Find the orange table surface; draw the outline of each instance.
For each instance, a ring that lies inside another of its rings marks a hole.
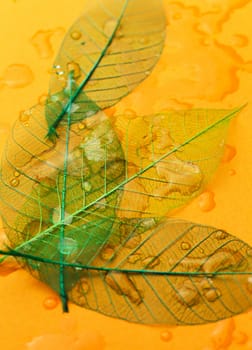
[[[153,73],[132,93],[115,106],[115,111],[122,114],[127,108],[141,115],[173,108],[180,109],[196,107],[205,108],[231,108],[248,102],[248,106],[242,112],[232,123],[228,137],[227,156],[207,190],[214,196],[214,203],[201,203],[209,200],[207,193],[175,213],[178,217],[224,229],[252,245],[252,155],[252,106],[251,102],[252,80],[252,0],[164,0],[165,9],[167,16],[167,38],[163,54]],[[49,350],[53,349],[68,350],[137,350],[142,349],[177,350],[252,349],[252,311],[228,320],[202,326],[172,327],[152,327],[134,324],[106,317],[71,304],[69,314],[63,314],[58,297],[46,286],[33,278],[26,272],[20,269],[11,273],[0,276],[0,349],[9,350]],[[68,28],[83,10],[87,0],[1,0],[0,9],[1,16],[0,29],[1,52],[0,59],[0,99],[1,103],[0,126],[0,146],[2,150],[8,134],[20,111],[35,105],[40,97],[47,93],[50,69],[55,55]]]

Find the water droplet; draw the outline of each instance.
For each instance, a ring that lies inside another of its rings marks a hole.
[[[48,94],[43,94],[39,97],[38,102],[40,105],[43,105],[47,102],[48,98]]]
[[[85,129],[85,124],[84,124],[80,122],[78,125],[79,130],[81,130]]]
[[[236,153],[236,149],[232,146],[226,144],[225,146],[224,153],[223,158],[222,156],[222,161],[223,163],[227,163],[229,162],[235,157]]]
[[[3,78],[4,84],[10,88],[21,88],[26,86],[32,83],[33,79],[34,79],[33,74],[31,70],[27,65],[17,64],[13,64],[9,66],[8,66],[4,73]]]
[[[221,295],[220,291],[217,289],[209,289],[205,291],[204,295],[209,302],[215,302]]]
[[[227,232],[223,231],[219,231],[214,234],[214,238],[218,240],[223,240],[227,238],[228,236]]]
[[[11,186],[13,187],[17,187],[20,183],[19,179],[17,178],[12,178],[10,181]]]
[[[225,349],[231,344],[232,340],[232,335],[235,329],[235,325],[234,320],[232,318],[219,322],[214,330],[211,335],[211,338],[214,344],[216,349]]]
[[[232,337],[234,343],[237,344],[242,345],[247,343],[248,339],[248,335],[245,333],[241,331],[237,330],[235,330]]]
[[[61,217],[61,208],[54,208],[53,211],[52,217],[52,221],[54,224],[59,222]],[[66,212],[64,214],[64,224],[66,225],[70,225],[72,223],[73,217],[72,215]]]
[[[113,259],[115,257],[115,253],[113,248],[109,246],[108,246],[104,248],[100,254],[101,259],[105,261],[109,261]]]
[[[216,204],[214,200],[214,193],[210,191],[207,191],[203,193],[198,197],[198,204],[201,211],[206,212],[210,211],[214,208]]]
[[[172,338],[172,334],[169,330],[165,330],[161,332],[160,336],[161,340],[167,342],[171,340]]]
[[[228,268],[232,271],[236,270],[240,267],[241,268],[247,264],[247,262],[243,255],[239,252],[230,250],[231,251],[218,251],[214,254],[207,258],[207,259],[203,266],[203,270],[208,273],[215,272],[222,270],[228,269]]]
[[[132,254],[129,256],[128,256],[127,260],[130,264],[134,264],[141,259],[141,255],[137,253],[136,254]]]
[[[59,299],[56,297],[48,297],[44,300],[43,304],[44,308],[50,310],[55,309],[59,303]]]
[[[180,246],[182,250],[189,250],[191,248],[191,244],[188,242],[181,242],[181,245]]]
[[[252,248],[248,248],[246,252],[247,254],[247,256],[252,257]]]
[[[68,72],[73,72],[73,76],[76,80],[77,79],[81,76],[81,70],[79,64],[75,62],[70,62],[67,64],[67,68]]]
[[[95,204],[95,206],[96,208],[103,211],[104,210],[106,209],[107,202],[105,198],[104,198],[100,200]]]
[[[90,192],[92,188],[92,187],[91,183],[87,182],[84,182],[83,185],[83,189],[88,192]]]
[[[24,123],[28,122],[31,116],[31,111],[29,110],[25,111],[21,111],[19,115],[19,118],[20,122]]]
[[[123,38],[124,36],[124,35],[123,31],[119,29],[118,31],[117,29],[116,35],[115,35],[117,39]]]
[[[151,74],[151,71],[147,70],[149,71],[145,71],[145,75],[148,76]]]
[[[62,35],[63,35],[64,31],[64,29],[60,28],[55,28],[57,29],[49,30],[40,30],[35,33],[31,39],[32,44],[35,48],[39,56],[44,59],[47,58],[51,57],[53,54],[53,48],[51,43],[51,39],[53,35],[58,33]]]
[[[234,169],[229,169],[228,173],[231,177],[232,176],[236,175],[236,170]]]
[[[16,171],[14,173],[14,177],[19,177],[21,175],[20,172]]]
[[[151,269],[160,264],[160,259],[158,257],[152,256],[150,256],[146,258],[142,261],[144,268],[149,269]]]
[[[74,40],[79,40],[82,36],[81,32],[77,31],[73,31],[72,33],[71,31],[71,38]]]
[[[111,20],[107,20],[104,26],[103,30],[105,34],[106,34],[109,38],[115,29],[117,25],[117,20],[113,19],[109,19]]]
[[[141,292],[137,289],[135,285],[132,281],[126,274],[117,272],[111,272],[113,273],[108,273],[105,279],[106,282],[110,287],[112,289],[119,295],[124,295],[128,297],[132,303],[138,305],[142,302],[143,298]]]
[[[197,289],[189,279],[188,283],[186,283],[180,288],[177,291],[176,297],[179,303],[187,306],[190,307],[197,305],[200,301],[200,297],[199,293]]]
[[[81,278],[79,284],[79,290],[82,294],[86,295],[89,291],[90,287],[89,286],[88,280],[85,278]]]
[[[72,254],[78,250],[78,242],[75,240],[71,238],[67,237],[65,237],[62,244],[60,242],[58,245],[58,250],[59,250],[61,254],[67,255],[71,255]]]
[[[240,34],[237,34],[233,35],[233,36],[231,40],[231,45],[234,46],[241,48],[247,46],[249,43],[249,41],[248,37]]]

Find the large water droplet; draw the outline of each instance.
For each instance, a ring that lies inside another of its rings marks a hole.
[[[181,245],[180,246],[182,250],[189,250],[191,248],[191,244],[188,242],[181,242]]]
[[[82,35],[80,31],[75,31],[71,32],[71,38],[74,40],[79,40],[82,36]]]
[[[198,197],[198,203],[199,207],[203,212],[207,212],[213,210],[216,204],[214,200],[214,193],[210,191],[207,191],[203,193]]]
[[[35,48],[39,56],[44,59],[47,58],[51,57],[53,54],[53,48],[51,43],[51,39],[54,34],[58,34],[63,35],[64,31],[64,29],[60,28],[55,28],[57,29],[49,30],[41,30],[37,31],[31,39],[32,44]]]
[[[73,76],[76,80],[77,79],[81,76],[81,70],[79,64],[75,62],[70,62],[67,64],[67,68],[68,72],[73,72]]]
[[[17,178],[12,178],[10,181],[10,183],[12,187],[16,187],[20,184],[20,180]]]
[[[165,330],[160,333],[160,337],[162,341],[167,342],[171,340],[172,338],[172,334],[169,330]]]
[[[33,79],[34,79],[33,74],[31,70],[27,65],[21,64],[13,64],[9,66],[8,66],[4,73],[3,78],[2,77],[4,84],[10,88],[21,88],[26,86],[32,83]]]

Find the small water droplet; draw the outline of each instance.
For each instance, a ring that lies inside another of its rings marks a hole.
[[[9,66],[8,66],[4,73],[3,78],[4,84],[10,88],[21,88],[26,86],[32,83],[33,79],[34,79],[33,74],[31,70],[27,65],[19,64],[13,64]]]
[[[113,259],[115,257],[115,253],[113,248],[109,246],[108,246],[104,248],[100,254],[101,259],[105,261],[109,261]]]
[[[62,244],[60,242],[58,245],[58,250],[59,250],[61,254],[67,255],[71,255],[72,254],[78,250],[78,242],[75,240],[71,238],[67,237],[65,237]]]
[[[73,72],[73,76],[76,80],[77,79],[81,76],[81,70],[79,64],[75,62],[70,62],[67,64],[67,68],[68,72]]]
[[[214,234],[214,238],[218,240],[223,240],[227,238],[228,236],[227,232],[223,231],[219,231]]]
[[[82,36],[82,35],[80,31],[75,31],[71,32],[71,38],[74,40],[79,40]]]
[[[158,257],[152,256],[150,256],[146,258],[142,261],[144,268],[149,269],[151,269],[160,264],[160,259]]]
[[[198,204],[201,211],[206,212],[210,211],[214,208],[216,204],[214,198],[214,193],[210,191],[207,191],[203,193],[198,197]]]
[[[88,192],[90,192],[92,188],[92,187],[91,183],[90,183],[86,181],[86,182],[83,183],[83,189]]]
[[[89,291],[90,287],[89,289],[89,284],[87,279],[85,278],[81,278],[79,285],[79,290],[82,294],[86,295]]]
[[[232,176],[236,175],[236,170],[234,169],[229,169],[228,173],[231,177]]]
[[[189,250],[191,248],[191,244],[188,242],[181,242],[181,245],[180,246],[182,250]]]
[[[85,124],[84,124],[80,122],[78,125],[79,130],[81,130],[85,129]]]
[[[124,35],[123,31],[119,29],[120,30],[117,30],[116,34],[116,38],[119,39],[124,37]]]
[[[160,336],[161,340],[167,342],[171,340],[172,338],[172,334],[169,330],[165,330],[161,332]]]
[[[14,178],[10,180],[10,185],[13,187],[17,187],[20,183],[19,179],[18,178]]]
[[[236,149],[232,146],[226,144],[225,146],[224,153],[223,158],[222,156],[222,161],[223,163],[227,163],[229,162],[235,157],[236,153]]]
[[[150,72],[149,70],[145,72],[145,75],[148,76],[151,74],[151,70]]]
[[[19,118],[20,122],[25,123],[29,121],[31,114],[32,113],[28,110],[26,111],[21,111],[19,115]]]
[[[14,177],[20,177],[21,174],[19,173],[21,172],[15,171],[14,173]]]
[[[106,21],[103,29],[104,32],[109,38],[115,29],[117,25],[117,20],[113,19],[110,19]]]
[[[220,291],[217,289],[209,289],[205,291],[204,295],[209,302],[215,302],[221,295]]]
[[[55,208],[53,209],[52,220],[54,224],[60,221],[61,213],[61,208]],[[64,224],[66,225],[70,225],[72,223],[73,217],[72,215],[66,212],[64,214]]]
[[[44,308],[50,310],[55,309],[59,303],[59,299],[56,297],[48,297],[44,300],[43,304]]]
[[[127,260],[130,264],[134,264],[141,259],[141,255],[137,253],[136,254],[132,254],[129,256],[128,256]]]
[[[41,105],[43,105],[47,102],[48,98],[48,94],[42,94],[38,99],[38,103]]]

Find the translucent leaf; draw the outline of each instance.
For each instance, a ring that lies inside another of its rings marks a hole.
[[[150,0],[146,2],[142,0],[94,0],[79,19],[74,23],[67,34],[53,67],[52,76],[50,84],[50,96],[47,102],[46,114],[49,127],[49,137],[53,134],[60,121],[66,121],[69,107],[74,108],[71,118],[71,122],[84,119],[101,109],[108,107],[116,103],[125,96],[149,75],[158,60],[164,44],[166,21],[160,0]],[[74,92],[69,99],[68,75],[72,70],[75,82],[73,88]]]
[[[67,258],[64,263],[65,282],[69,299],[83,307],[114,317],[134,322],[149,324],[173,324],[192,325],[213,322],[239,314],[252,306],[252,248],[242,241],[222,230],[185,221],[167,219],[159,221],[153,218],[137,219],[127,219],[115,222],[112,229],[104,234],[105,221],[110,221],[110,218],[86,224],[82,231],[90,238],[90,247],[102,233],[104,239],[103,244],[87,259],[86,252],[90,250],[85,238],[80,234],[76,240],[68,238],[65,242],[65,254]],[[17,256],[35,276],[46,282],[59,292],[60,256],[57,235],[52,232],[42,238],[37,237],[11,253]]]

